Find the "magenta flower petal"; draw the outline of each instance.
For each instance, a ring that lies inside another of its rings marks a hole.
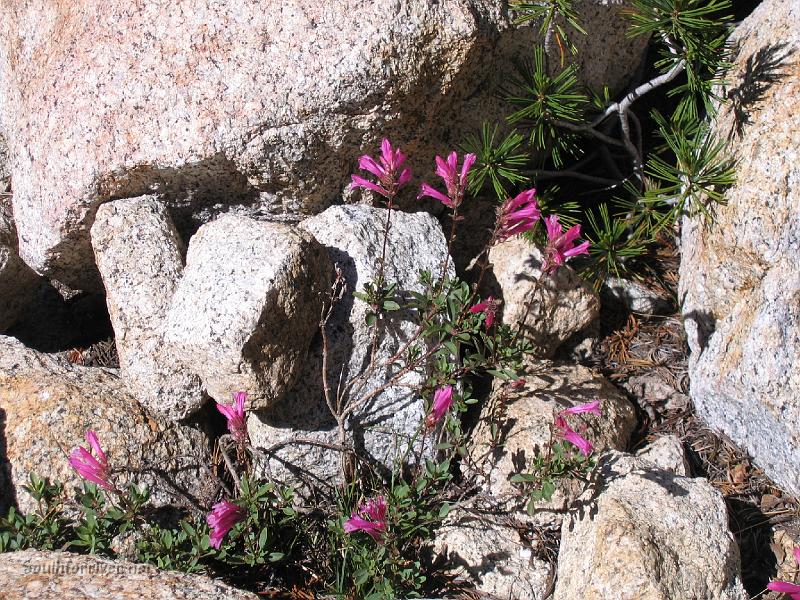
[[[591,443],[576,432],[571,428],[563,417],[559,415],[556,418],[555,425],[558,430],[559,436],[576,446],[585,457],[592,453],[593,447]]]
[[[87,442],[97,455],[99,459],[103,464],[107,463],[107,458],[100,445],[97,437],[95,433],[91,430],[87,430],[86,435]]]
[[[86,433],[86,438],[89,445],[97,454],[97,458],[92,455],[89,450],[83,447],[79,447],[73,450],[69,458],[69,462],[73,469],[84,479],[92,482],[109,491],[114,491],[114,487],[110,482],[110,472],[106,456],[101,447],[95,433],[88,429]]]
[[[490,295],[485,301],[477,303],[469,309],[472,314],[484,313],[486,318],[485,319],[486,328],[490,329],[493,325],[498,306],[498,302]]]
[[[433,198],[441,202],[452,209],[454,205],[451,200],[451,199],[428,184],[424,182],[421,186],[421,190],[417,197],[420,198],[426,196]]]
[[[465,155],[463,161],[460,176],[460,183],[462,187],[466,187],[467,181],[467,176],[469,171],[472,167],[476,160],[476,154],[470,153]]]
[[[497,240],[502,241],[512,236],[529,230],[534,227],[541,215],[535,197],[535,189],[530,189],[522,192],[512,199],[507,199],[501,208],[499,214]]]
[[[792,600],[800,600],[800,585],[793,584],[788,582],[780,581],[772,581],[767,584],[767,590],[789,594]]]
[[[545,251],[545,256],[543,262],[542,271],[551,274],[568,259],[576,255],[588,253],[589,243],[588,241],[576,246],[574,242],[580,235],[580,225],[576,225],[570,228],[567,232],[564,233],[556,215],[553,215],[545,219],[548,241]]]
[[[212,510],[207,516],[207,521],[208,525],[211,530],[210,539],[210,545],[215,548],[219,549],[225,536],[236,524],[245,518],[245,510],[237,505],[227,501],[223,501],[213,506]]]
[[[599,399],[594,401],[582,404],[560,411],[560,414],[572,414],[591,413],[595,414],[599,416],[601,412],[599,407],[600,403]]]
[[[800,566],[800,547],[796,547],[795,549],[794,547],[793,553],[796,561]]]
[[[397,182],[398,187],[399,187],[407,183],[411,179],[412,173],[410,168],[405,168],[401,173],[398,179],[398,184]]]
[[[236,392],[234,395],[234,405],[228,406],[216,402],[216,406],[217,410],[226,417],[228,430],[235,440],[241,442],[246,440],[247,432],[245,409],[245,404],[247,396],[247,392]]]
[[[351,175],[352,183],[352,188],[360,188],[369,189],[376,192],[384,197],[388,197],[388,191],[376,184],[357,175]]]
[[[363,531],[372,537],[377,543],[383,543],[382,537],[387,527],[386,521],[387,517],[388,507],[384,496],[378,496],[377,498],[369,500],[359,506],[358,510],[353,512],[348,520],[345,521],[343,528],[346,533],[353,533],[357,531]]]
[[[434,427],[443,417],[453,404],[453,390],[452,386],[448,385],[442,388],[438,388],[435,392],[431,410],[426,419],[426,425],[430,428]]]
[[[386,170],[378,164],[373,158],[368,155],[364,155],[359,158],[359,168],[367,171],[371,173],[380,179],[386,175]]]

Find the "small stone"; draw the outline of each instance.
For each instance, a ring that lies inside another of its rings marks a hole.
[[[601,291],[601,299],[603,303],[613,307],[619,307],[626,311],[642,315],[657,315],[666,314],[674,310],[670,300],[644,284],[637,281],[614,277],[609,277],[604,281]]]
[[[535,356],[542,358],[551,358],[560,345],[566,341],[575,333],[589,326],[599,315],[599,300],[591,288],[582,281],[569,266],[560,267],[553,275],[544,275],[541,270],[543,255],[539,248],[520,236],[515,236],[493,247],[488,254],[495,281],[487,283],[490,288],[498,288],[494,295],[499,295],[503,301],[501,308],[502,322],[513,327],[520,327],[523,335],[533,344]]]
[[[691,471],[682,443],[675,435],[665,435],[657,438],[650,443],[636,454],[637,457],[649,462],[660,469],[672,472],[680,476],[685,477],[690,475]]]

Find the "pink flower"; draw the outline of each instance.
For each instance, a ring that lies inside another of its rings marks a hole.
[[[469,309],[471,313],[475,314],[482,313],[486,314],[485,323],[487,329],[492,327],[498,307],[497,302],[491,295],[485,301],[475,304]]]
[[[555,422],[555,426],[558,430],[558,433],[562,438],[576,446],[583,456],[587,456],[592,452],[593,448],[592,443],[581,436],[571,428],[563,416],[558,415]]]
[[[345,532],[350,533],[357,531],[363,531],[369,535],[378,543],[382,543],[382,536],[387,527],[386,521],[387,517],[387,504],[384,496],[378,496],[377,498],[368,500],[366,503],[362,503],[358,509],[352,513],[350,518],[344,524],[344,528]]]
[[[216,402],[217,410],[226,417],[228,430],[236,441],[241,442],[246,440],[247,432],[244,407],[247,396],[247,393],[242,391],[233,394],[234,400],[234,406],[228,406]]]
[[[503,241],[514,235],[530,230],[540,218],[541,214],[537,204],[535,196],[536,190],[532,189],[521,192],[514,199],[508,198],[500,209],[498,235],[498,240]]]
[[[111,491],[115,490],[114,486],[109,482],[110,475],[107,458],[100,445],[96,435],[93,431],[87,429],[86,436],[87,442],[97,455],[96,459],[89,450],[83,447],[78,447],[70,454],[69,463],[82,478],[95,483],[105,489]]]
[[[581,254],[588,254],[589,242],[587,241],[575,247],[574,241],[580,236],[580,225],[576,225],[564,232],[558,221],[558,215],[553,215],[544,219],[547,232],[548,242],[542,267],[543,272],[551,274],[571,257]]]
[[[592,452],[593,448],[592,444],[572,429],[567,422],[565,417],[569,414],[576,414],[591,413],[599,416],[601,413],[599,400],[589,402],[585,403],[561,410],[556,417],[555,425],[558,430],[560,437],[575,445],[584,456],[588,456]]]
[[[215,548],[219,549],[226,534],[239,522],[245,518],[245,510],[241,507],[233,503],[227,501],[223,501],[214,505],[212,510],[207,516],[207,522],[211,530],[210,541],[210,545]]]
[[[359,158],[359,168],[373,174],[378,180],[377,184],[356,174],[351,175],[353,188],[363,188],[372,190],[388,199],[393,198],[399,188],[411,179],[411,172],[410,168],[401,169],[407,157],[398,149],[394,149],[388,139],[384,139],[381,144],[381,154],[379,161],[375,161],[370,155],[364,155]]]
[[[800,600],[800,585],[782,581],[772,581],[767,584],[767,589],[771,591],[782,592],[780,593],[788,594],[792,600]],[[795,548],[793,552],[796,562],[800,563],[800,548]]]
[[[446,160],[437,155],[435,159],[437,165],[436,172],[444,181],[447,191],[447,196],[426,183],[422,184],[418,199],[427,196],[438,200],[450,208],[456,209],[462,202],[466,190],[468,173],[476,159],[476,154],[466,154],[459,173],[457,152],[452,151]]]
[[[562,410],[559,414],[563,415],[567,414],[571,414],[592,413],[600,417],[601,412],[599,407],[600,403],[599,399],[591,402],[586,403]]]
[[[453,390],[452,386],[448,385],[435,391],[431,410],[426,419],[426,424],[429,428],[433,428],[442,418],[447,412],[453,404]]]

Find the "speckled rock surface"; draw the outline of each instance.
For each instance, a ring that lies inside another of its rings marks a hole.
[[[15,323],[20,316],[25,306],[33,297],[40,280],[39,276],[26,265],[17,254],[17,235],[10,204],[8,198],[0,196],[0,332],[5,331]],[[0,170],[2,170],[2,156],[0,156]]]
[[[344,298],[337,305],[328,325],[329,347],[328,376],[332,391],[337,389],[340,373],[345,381],[363,375],[360,391],[345,398],[344,406],[359,405],[347,422],[347,439],[357,447],[361,454],[389,466],[423,419],[423,401],[412,390],[424,380],[420,374],[412,373],[403,376],[399,382],[363,403],[358,400],[387,382],[397,370],[397,366],[384,364],[418,329],[412,315],[396,313],[383,325],[374,356],[376,365],[384,365],[367,372],[372,343],[372,329],[364,322],[369,306],[351,295],[353,291],[363,292],[365,283],[377,277],[387,210],[353,205],[332,207],[300,224],[327,249],[332,262],[340,267],[348,287]],[[339,443],[337,426],[325,402],[322,387],[322,348],[319,339],[311,352],[297,388],[274,410],[251,416],[249,426],[251,438],[257,446],[265,448],[297,437],[331,443]],[[387,281],[397,282],[399,290],[423,291],[418,272],[425,268],[440,277],[448,249],[439,223],[426,213],[393,212],[387,251],[385,275]],[[287,464],[296,471],[310,473],[325,480],[333,480],[340,472],[340,454],[319,446],[290,444],[281,448],[271,461],[274,472]],[[448,272],[453,275],[452,260]]]
[[[68,553],[27,550],[5,554],[0,562],[0,580],[4,582],[0,597],[4,600],[136,600],[143,598],[155,600],[257,600],[257,595],[236,589],[208,577],[160,570],[150,565],[136,564]]]
[[[307,233],[283,224],[257,221],[241,215],[225,215],[200,228],[190,241],[184,273],[173,296],[167,316],[165,340],[176,350],[176,357],[191,372],[200,376],[205,391],[216,400],[229,403],[231,394],[237,391],[248,391],[248,409],[269,407],[280,401],[298,380],[310,344],[318,328],[323,293],[327,292],[333,269],[323,248]]]
[[[543,40],[536,27],[513,28],[506,4],[491,0],[392,0],[319,2],[315,0],[264,0],[143,2],[38,0],[28,3],[4,0],[0,5],[0,127],[6,131],[11,151],[22,255],[29,264],[80,290],[92,285],[89,231],[97,205],[111,198],[136,197],[156,190],[203,221],[222,204],[247,205],[258,211],[289,215],[317,213],[338,199],[358,155],[374,149],[384,135],[408,149],[418,173],[431,169],[433,155],[461,142],[465,132],[509,110],[496,95],[498,84],[507,82],[512,61]],[[619,89],[638,65],[647,39],[626,39],[629,21],[619,13],[626,3],[604,0],[585,0],[578,4],[589,36],[575,35],[590,84]],[[552,43],[552,63],[560,60],[561,50]]]
[[[614,308],[618,307],[624,310],[643,315],[669,314],[674,311],[670,299],[638,281],[614,277],[609,277],[604,281],[601,291],[601,299],[604,304]]]
[[[670,600],[676,598],[695,598],[707,600],[745,600],[749,597],[742,586],[738,548],[728,528],[728,516],[722,497],[705,479],[680,477],[669,471],[659,470],[648,462],[618,453],[611,453],[602,459],[594,476],[596,483],[576,504],[571,520],[563,525],[554,600],[573,600],[580,597],[589,600]]]
[[[541,271],[542,251],[520,236],[515,236],[493,247],[489,253],[494,281],[489,280],[489,287],[504,300],[501,309],[503,323],[513,326],[520,325],[523,334],[533,343],[535,354],[543,358],[550,358],[559,346],[575,333],[590,325],[599,313],[600,304],[597,295],[568,267],[561,267],[552,275],[543,275]]]
[[[164,335],[165,318],[174,292],[183,271],[183,245],[164,206],[151,196],[120,200],[101,205],[91,230],[95,260],[103,280],[109,314],[114,329],[116,346],[120,359],[121,374],[139,399],[148,409],[172,419],[184,418],[197,411],[205,399],[198,376],[189,372],[176,357],[176,350],[165,343]]]
[[[192,498],[202,498],[208,490],[205,472],[200,466],[210,464],[207,438],[195,429],[162,422],[142,408],[115,373],[105,369],[74,366],[26,348],[13,338],[0,336],[0,417],[4,427],[0,437],[4,440],[17,502],[23,511],[30,510],[36,505],[20,486],[28,482],[29,472],[64,482],[70,487],[79,485],[80,480],[68,463],[68,453],[79,445],[86,445],[85,430],[91,429],[95,431],[112,467],[121,469],[121,482],[132,480],[149,484],[155,503],[173,500],[185,505],[184,494]],[[142,475],[133,473],[143,469]]]
[[[589,415],[570,415],[569,421],[574,430],[581,431],[584,424],[587,430],[580,434],[590,441],[598,452],[606,448],[625,449],[636,423],[633,407],[623,394],[602,376],[583,366],[543,361],[529,366],[524,376],[525,386],[513,387],[506,383],[496,382],[491,398],[483,408],[479,421],[471,437],[469,449],[472,464],[477,466],[475,473],[486,492],[498,501],[524,508],[525,502],[509,479],[514,475],[524,471],[536,454],[543,452],[551,438],[551,426],[558,411],[583,403],[600,400],[601,416]],[[558,519],[569,504],[581,491],[580,482],[563,479],[551,501],[538,504],[537,519],[547,522]],[[492,423],[496,424],[497,434],[493,436]]]
[[[691,352],[689,365],[690,392],[699,415],[713,428],[723,432],[752,455],[757,465],[781,486],[796,495],[800,493],[800,63],[795,52],[800,43],[800,4],[766,0],[733,32],[739,48],[727,93],[733,100],[723,106],[716,127],[721,136],[733,135],[730,149],[739,160],[736,184],[726,192],[727,206],[714,207],[715,222],[704,228],[699,218],[684,219],[681,243],[680,299]],[[760,101],[749,98],[756,70],[766,62],[774,62],[772,84],[764,83]]]
[[[673,435],[664,435],[653,440],[646,446],[636,453],[636,456],[651,463],[660,469],[672,472],[683,477],[690,476],[691,470],[682,443],[679,438]]]
[[[549,596],[554,580],[555,565],[536,557],[530,544],[521,538],[520,531],[511,524],[512,516],[482,518],[465,510],[457,509],[449,514],[434,538],[434,548],[438,560],[445,561],[447,572],[471,582],[481,592],[506,600],[543,600]]]

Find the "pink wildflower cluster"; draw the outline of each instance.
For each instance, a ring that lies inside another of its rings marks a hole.
[[[793,600],[800,600],[800,585],[783,581],[774,580],[768,583],[767,588],[768,590],[787,594]],[[800,566],[800,548],[795,548],[793,552],[796,561]]]
[[[591,413],[599,416],[601,414],[599,406],[599,399],[560,411],[556,417],[555,424],[556,429],[559,436],[577,447],[581,454],[587,456],[593,451],[593,447],[591,443],[580,435],[570,427],[565,416],[572,414]]]
[[[457,154],[454,150],[448,156],[446,160],[439,156],[435,156],[436,168],[436,174],[443,179],[447,191],[446,195],[426,183],[422,183],[418,198],[427,196],[435,199],[452,209],[458,208],[462,202],[466,191],[468,173],[476,159],[476,154],[466,154],[463,158],[462,164],[459,171]]]
[[[411,179],[411,170],[403,167],[407,157],[398,148],[394,148],[388,139],[383,139],[381,146],[381,156],[376,160],[367,154],[359,157],[359,168],[373,175],[378,181],[372,181],[356,174],[352,174],[352,187],[370,189],[392,201],[399,188]],[[468,183],[468,175],[477,159],[476,154],[464,154],[459,167],[459,155],[453,150],[445,158],[435,156],[436,173],[444,182],[446,193],[438,190],[428,183],[422,183],[417,198],[430,197],[438,201],[456,211],[463,202]],[[542,217],[536,198],[536,189],[521,191],[515,198],[508,198],[499,209],[494,241],[499,242],[532,229]],[[580,254],[588,254],[589,241],[575,245],[580,235],[580,225],[576,225],[564,232],[555,214],[544,219],[547,236],[543,272],[552,274],[570,258]],[[487,316],[487,328],[492,319]]]
[[[377,183],[355,174],[351,175],[353,188],[362,188],[372,190],[390,200],[396,195],[398,189],[411,179],[412,174],[410,168],[402,168],[407,158],[405,154],[398,149],[393,148],[389,139],[384,139],[381,144],[381,155],[377,161],[368,155],[364,155],[359,158],[359,168],[370,173],[376,177]]]
[[[378,496],[377,498],[371,499],[361,504],[357,511],[353,511],[350,518],[344,522],[344,531],[347,533],[353,533],[357,531],[362,531],[368,534],[378,543],[382,543],[387,527],[387,514],[388,508],[386,500],[384,496]]]
[[[588,254],[589,242],[586,241],[576,246],[575,241],[579,238],[581,226],[576,224],[565,232],[559,223],[557,214],[544,218],[548,241],[545,251],[545,257],[542,267],[542,272],[552,274],[571,257],[581,254]]]
[[[231,406],[216,403],[217,410],[226,417],[228,431],[238,443],[243,443],[247,438],[247,432],[244,406],[247,398],[247,393],[242,391],[233,394],[234,404]]]
[[[219,549],[225,536],[236,524],[246,517],[245,509],[229,501],[223,501],[214,505],[206,520],[211,531],[210,538],[210,545],[215,548]]]
[[[453,390],[452,386],[448,385],[442,388],[438,388],[435,392],[431,410],[426,419],[426,424],[428,428],[433,428],[444,416],[453,404]]]
[[[520,234],[533,228],[541,215],[535,196],[537,190],[529,189],[518,194],[515,198],[506,200],[499,210],[497,240],[503,241],[516,234]]]
[[[84,479],[92,482],[109,491],[116,491],[110,480],[110,472],[107,458],[100,445],[96,434],[91,430],[86,430],[86,439],[90,447],[98,457],[94,457],[89,449],[82,447],[78,447],[70,454],[69,463],[78,474]]]

